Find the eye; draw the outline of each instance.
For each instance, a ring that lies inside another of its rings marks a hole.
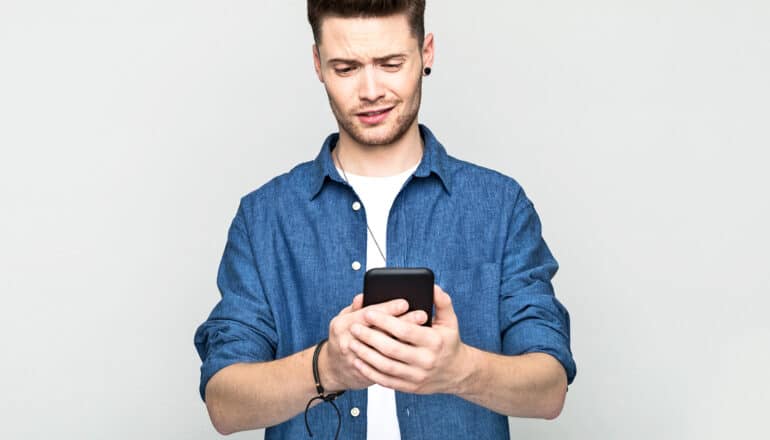
[[[396,71],[400,69],[403,64],[404,63],[384,63],[386,64],[382,64],[382,66],[385,70],[390,71]]]
[[[343,76],[349,74],[354,71],[357,68],[353,66],[347,66],[345,67],[335,67],[334,69],[337,74]]]

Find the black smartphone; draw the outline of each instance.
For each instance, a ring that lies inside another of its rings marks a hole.
[[[430,327],[432,319],[434,274],[429,268],[400,268],[385,267],[369,269],[365,274],[363,307],[400,298],[406,299],[410,305],[408,311],[423,310],[427,314],[428,320],[422,325]]]

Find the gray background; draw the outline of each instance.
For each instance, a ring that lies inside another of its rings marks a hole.
[[[686,439],[768,438],[770,326],[765,319],[770,283],[767,268],[770,180],[766,173],[770,143],[770,6],[765,0],[693,0],[470,2],[428,0],[427,27],[436,34],[437,58],[433,75],[426,81],[421,120],[432,128],[451,154],[511,174],[524,186],[543,219],[544,235],[562,266],[554,285],[573,318],[573,347],[579,370],[561,417],[553,422],[511,419],[513,438],[570,439]],[[323,90],[312,71],[310,34],[302,1],[0,1],[0,348],[0,438],[216,439],[197,390],[200,362],[192,344],[193,333],[217,301],[216,271],[239,197],[317,153],[324,136],[336,129]],[[233,435],[234,438],[262,438],[260,431]]]

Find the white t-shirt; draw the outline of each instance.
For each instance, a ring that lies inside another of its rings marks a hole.
[[[394,176],[378,177],[361,176],[347,172],[347,179],[360,199],[365,211],[367,222],[373,234],[367,234],[366,270],[379,267],[385,267],[386,263],[381,256],[371,235],[375,236],[383,254],[387,255],[386,241],[388,216],[392,204],[406,180],[418,168],[419,162],[405,171]],[[396,408],[395,392],[391,389],[375,384],[368,388],[367,415],[367,440],[385,440],[400,439],[400,434]],[[337,168],[339,175],[345,177],[341,169]]]

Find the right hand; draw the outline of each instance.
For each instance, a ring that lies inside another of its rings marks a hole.
[[[370,326],[364,317],[366,311],[374,309],[409,321],[413,323],[417,322],[416,314],[421,313],[419,310],[406,313],[408,309],[408,302],[404,299],[398,299],[378,304],[374,304],[363,308],[363,294],[359,294],[354,297],[352,304],[342,310],[330,321],[328,341],[322,348],[322,354],[327,354],[319,357],[319,367],[322,383],[327,392],[367,388],[374,383],[360,374],[355,366],[354,361],[357,357],[350,348],[350,343],[355,338],[350,331],[350,327],[355,323]]]

